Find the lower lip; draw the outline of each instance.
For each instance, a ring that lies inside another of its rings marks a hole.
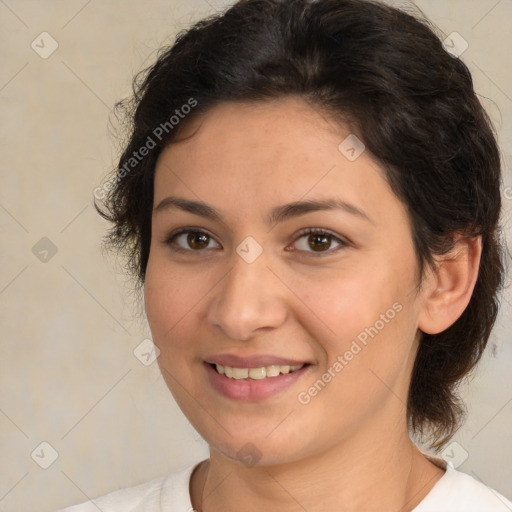
[[[246,379],[240,380],[229,378],[224,375],[220,374],[208,363],[204,363],[206,367],[207,374],[213,387],[226,397],[243,401],[250,402],[259,401],[274,395],[290,386],[309,370],[310,365],[306,365],[298,370],[287,374],[281,374],[275,377],[269,377],[259,380]]]

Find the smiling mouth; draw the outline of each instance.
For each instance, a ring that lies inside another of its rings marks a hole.
[[[218,373],[228,378],[238,380],[260,380],[268,378],[272,378],[287,374],[292,373],[308,365],[307,363],[292,366],[288,365],[271,365],[253,368],[237,368],[211,363],[210,366]]]

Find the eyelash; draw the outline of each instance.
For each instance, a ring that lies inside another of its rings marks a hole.
[[[310,254],[314,257],[320,257],[333,254],[333,253],[349,246],[348,242],[328,231],[320,228],[304,228],[298,233],[294,243],[301,238],[312,235],[323,235],[327,237],[332,241],[336,241],[340,244],[338,247],[315,253],[314,251],[303,251],[299,250],[299,252],[305,252]],[[206,251],[206,249],[195,250],[193,249],[187,249],[174,245],[175,239],[181,235],[190,233],[203,234],[213,240],[213,237],[207,232],[202,229],[187,227],[185,228],[181,228],[176,231],[171,233],[162,243],[170,248],[172,252],[181,253],[200,253]]]

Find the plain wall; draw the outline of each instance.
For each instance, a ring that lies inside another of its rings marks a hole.
[[[0,512],[49,511],[168,473],[207,456],[207,446],[180,412],[163,382],[156,364],[144,366],[132,351],[151,334],[145,322],[137,320],[137,309],[128,287],[113,258],[101,253],[100,242],[107,226],[92,207],[93,192],[115,161],[117,147],[109,132],[109,113],[115,102],[129,93],[132,75],[150,62],[161,44],[171,42],[176,31],[224,6],[223,2],[196,0],[91,0],[12,0],[0,3],[0,100],[1,116],[0,233],[0,321],[3,329],[0,350]],[[506,171],[503,185],[505,234],[510,246],[512,201],[512,31],[512,0],[419,0],[415,3],[447,35],[456,30],[470,45],[461,57],[472,70],[475,86],[497,127]],[[505,293],[500,316],[486,353],[473,380],[461,387],[469,409],[468,421],[444,455],[466,460],[459,467],[512,499],[512,305],[510,287]],[[48,442],[59,456],[46,470],[39,466],[51,461],[52,449],[39,443]],[[41,32],[48,32],[59,46],[47,59],[40,56],[51,49],[52,40]]]

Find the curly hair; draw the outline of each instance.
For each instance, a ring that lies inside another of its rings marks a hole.
[[[423,333],[412,373],[407,406],[410,431],[437,449],[455,434],[466,412],[456,386],[474,367],[483,353],[496,319],[504,271],[500,224],[501,159],[493,127],[474,91],[471,75],[463,61],[447,52],[430,22],[373,0],[240,0],[224,12],[203,19],[178,34],[173,44],[161,50],[154,64],[133,79],[133,97],[116,104],[131,128],[110,187],[101,197],[103,204],[94,203],[99,213],[113,224],[103,243],[126,258],[128,271],[142,288],[149,256],[154,175],[157,158],[163,148],[177,139],[184,124],[222,102],[261,101],[293,94],[352,128],[384,170],[389,186],[408,210],[419,271],[419,287],[427,266],[434,268],[437,256],[446,255],[453,247],[455,235],[481,236],[483,248],[478,277],[469,305],[455,323],[437,335]]]

